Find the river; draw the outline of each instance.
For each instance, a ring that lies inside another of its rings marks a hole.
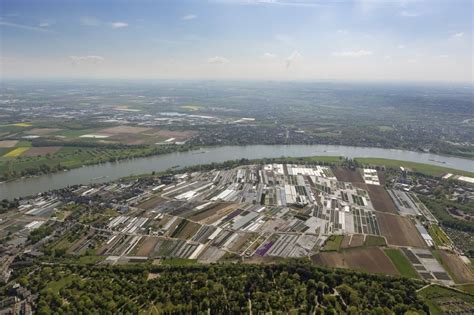
[[[374,148],[327,145],[252,145],[250,146],[228,146],[205,148],[198,151],[180,152],[150,157],[126,160],[115,163],[107,163],[79,168],[68,171],[17,180],[0,184],[0,199],[10,199],[27,196],[54,189],[64,188],[71,185],[97,183],[109,181],[132,175],[136,175],[165,170],[177,165],[182,167],[187,166],[245,158],[249,159],[282,157],[327,156],[363,157],[384,158],[438,165],[456,169],[474,172],[474,160],[401,150]]]

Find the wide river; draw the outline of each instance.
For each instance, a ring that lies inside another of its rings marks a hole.
[[[115,163],[106,163],[98,165],[84,167],[67,171],[35,177],[22,179],[0,184],[0,199],[10,199],[27,196],[54,189],[63,188],[72,185],[106,182],[128,176],[149,173],[153,171],[163,171],[174,166],[187,166],[245,158],[250,159],[284,157],[325,156],[363,157],[384,158],[438,165],[466,171],[474,172],[474,161],[466,159],[410,151],[387,149],[328,145],[252,145],[250,146],[228,146],[204,148],[198,151],[183,152],[122,161]]]

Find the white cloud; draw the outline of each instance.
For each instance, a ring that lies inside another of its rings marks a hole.
[[[105,58],[101,56],[92,55],[88,55],[86,56],[69,56],[69,59],[73,62],[71,63],[77,64],[90,63],[95,64],[103,62],[105,59]]]
[[[47,22],[42,22],[38,24],[38,27],[45,28],[46,28],[52,25],[51,23]]]
[[[100,20],[94,17],[81,17],[80,20],[80,24],[84,26],[97,26],[101,24]]]
[[[450,58],[449,57],[449,55],[444,54],[442,55],[438,55],[437,58],[444,59]]]
[[[337,33],[345,35],[349,33],[346,29],[341,29],[337,30]]]
[[[208,61],[209,64],[224,64],[229,63],[229,60],[226,58],[219,56],[215,56],[208,59]]]
[[[460,32],[453,34],[453,36],[452,37],[456,38],[460,38],[464,36],[464,32]]]
[[[7,22],[7,21],[0,20],[0,26],[4,26],[16,28],[20,29],[33,31],[40,32],[50,32],[52,31],[39,27],[37,27],[20,24]]]
[[[277,58],[277,55],[272,53],[267,52],[263,54],[262,57],[263,59],[272,60]]]
[[[114,22],[110,23],[110,24],[113,29],[123,28],[128,26],[128,23],[122,22]]]
[[[193,14],[189,14],[184,16],[183,17],[182,15],[181,20],[186,20],[184,21],[196,19],[197,17],[197,15]]]
[[[405,45],[401,44],[397,46],[399,49],[404,49],[407,47]]]
[[[333,52],[332,54],[333,56],[346,57],[356,57],[369,56],[373,54],[373,52],[371,51],[363,50],[360,50],[356,51],[351,51]]]
[[[292,64],[298,60],[301,59],[301,55],[298,51],[294,50],[286,60],[286,68],[289,68],[291,65]]]
[[[420,16],[420,14],[415,12],[405,11],[405,10],[401,12],[400,11],[400,15],[404,17],[416,17]]]

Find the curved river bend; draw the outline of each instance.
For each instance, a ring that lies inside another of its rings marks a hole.
[[[84,167],[68,171],[17,180],[0,184],[0,199],[22,197],[77,184],[86,184],[104,182],[118,179],[123,177],[165,170],[177,165],[186,166],[246,158],[248,159],[285,157],[324,156],[342,156],[351,158],[361,157],[384,158],[423,163],[448,167],[456,169],[474,172],[474,161],[460,158],[443,156],[432,154],[400,150],[328,145],[253,145],[249,146],[228,146],[204,148],[200,151],[194,151],[175,153],[144,158],[140,158],[113,163],[108,163]]]

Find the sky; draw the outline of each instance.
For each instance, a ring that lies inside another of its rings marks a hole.
[[[469,0],[332,0],[206,0],[194,1],[166,0],[0,0],[0,78],[34,78],[72,78],[213,79],[292,80],[422,81],[473,82],[473,1]]]

